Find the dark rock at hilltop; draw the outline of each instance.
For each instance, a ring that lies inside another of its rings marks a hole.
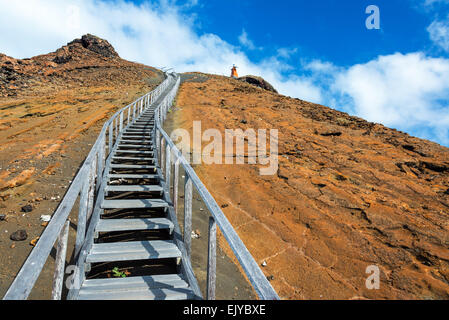
[[[69,43],[68,42],[68,46],[76,43],[80,43],[84,48],[108,58],[118,58],[119,56],[111,44],[106,40],[100,38],[96,36],[89,34],[85,34],[87,35],[83,35],[81,39],[76,39]]]
[[[244,76],[237,79],[240,81],[243,81],[261,88],[275,93],[278,93],[276,89],[269,83],[267,81],[260,77],[250,75],[246,75],[248,76]]]

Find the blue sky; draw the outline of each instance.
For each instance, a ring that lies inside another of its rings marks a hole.
[[[232,64],[238,65],[240,74],[255,74],[265,77],[283,94],[330,106],[339,110],[449,146],[449,0],[338,0],[304,1],[193,0],[181,1],[68,0],[56,2],[49,0],[29,0],[25,2],[0,0],[1,21],[0,52],[19,58],[50,52],[76,37],[88,32],[109,40],[123,58],[158,67],[173,67],[178,71],[199,71],[227,75]],[[380,11],[380,30],[368,30],[365,26],[366,15],[365,10],[368,5],[376,5]]]
[[[373,2],[361,0],[338,0],[316,1],[303,0],[266,2],[230,0],[226,1],[209,0],[197,6],[186,8],[185,12],[197,14],[196,30],[201,33],[215,33],[228,42],[239,46],[238,37],[244,29],[257,47],[263,47],[263,50],[245,50],[249,57],[256,61],[274,53],[277,48],[299,48],[298,57],[302,55],[323,60],[330,60],[339,65],[352,65],[370,60],[381,54],[387,54],[398,51],[409,52],[419,50],[430,45],[426,30],[432,19],[421,11],[414,8],[412,1],[400,0],[379,0],[374,2],[380,8],[382,30],[374,31],[365,29],[365,8]]]

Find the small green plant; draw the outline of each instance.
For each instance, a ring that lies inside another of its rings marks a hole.
[[[126,277],[126,273],[124,272],[119,271],[118,267],[116,267],[112,269],[113,275],[115,277],[122,277],[122,278]]]

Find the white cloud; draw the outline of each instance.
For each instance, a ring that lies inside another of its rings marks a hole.
[[[448,52],[449,52],[449,16],[444,20],[436,20],[431,23],[427,29],[429,33],[430,38],[433,42],[444,50]]]
[[[290,57],[298,52],[298,48],[279,48],[277,51],[277,56],[281,58],[287,59],[292,58]]]
[[[381,123],[428,138],[436,139],[442,143],[449,145],[449,59],[427,57],[422,53],[415,53],[403,54],[397,53],[392,55],[382,56],[367,63],[353,66],[342,72],[334,74],[334,80],[331,85],[332,97],[336,103],[345,103],[344,108],[368,120]]]
[[[244,28],[242,31],[242,32],[238,38],[239,42],[242,46],[247,48],[247,49],[251,50],[262,49],[260,48],[256,47],[251,39],[250,40],[247,33]]]
[[[449,0],[425,0],[424,3],[425,6],[429,6],[439,3],[449,3]]]

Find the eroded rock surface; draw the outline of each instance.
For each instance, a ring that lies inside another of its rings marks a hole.
[[[269,83],[264,79],[261,77],[250,75],[246,75],[248,76],[244,76],[237,79],[240,81],[245,82],[250,84],[261,88],[272,92],[277,93],[277,90]]]

